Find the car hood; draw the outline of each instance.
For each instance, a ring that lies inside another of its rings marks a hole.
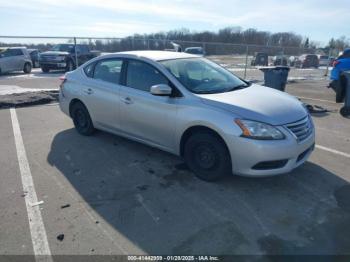
[[[307,115],[307,112],[300,101],[294,97],[288,94],[271,88],[258,85],[251,85],[250,87],[230,92],[215,94],[198,95],[202,100],[203,103],[229,111],[242,118],[267,123],[273,125],[282,125],[300,120]]]
[[[68,52],[58,51],[48,51],[40,53],[40,55],[58,55],[56,56],[61,55],[69,55],[69,54]]]

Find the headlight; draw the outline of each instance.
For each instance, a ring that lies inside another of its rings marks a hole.
[[[245,137],[253,139],[266,140],[281,140],[285,138],[285,135],[280,131],[276,128],[270,125],[264,123],[248,120],[236,119],[235,122],[241,129],[242,131],[242,137]]]

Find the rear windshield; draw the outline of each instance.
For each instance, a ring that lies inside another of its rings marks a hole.
[[[203,50],[199,48],[194,48],[192,49],[186,49],[185,51],[186,53],[195,54],[202,54],[203,52]]]

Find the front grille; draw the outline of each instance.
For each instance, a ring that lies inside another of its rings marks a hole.
[[[40,60],[43,61],[56,61],[60,60],[60,57],[52,55],[41,55]]]
[[[308,116],[303,119],[299,121],[292,123],[286,125],[286,128],[291,131],[291,132],[296,138],[298,142],[301,142],[308,138],[312,133],[313,129],[311,121],[309,117],[310,116]]]

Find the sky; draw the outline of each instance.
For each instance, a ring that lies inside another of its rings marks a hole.
[[[214,31],[227,26],[239,26],[244,29],[251,28],[273,32],[295,32],[325,45],[331,37],[350,36],[348,0],[306,0],[302,1],[262,0],[142,0],[0,0],[0,35],[53,36],[122,37],[136,33],[140,34],[186,28],[195,31],[209,30]]]

